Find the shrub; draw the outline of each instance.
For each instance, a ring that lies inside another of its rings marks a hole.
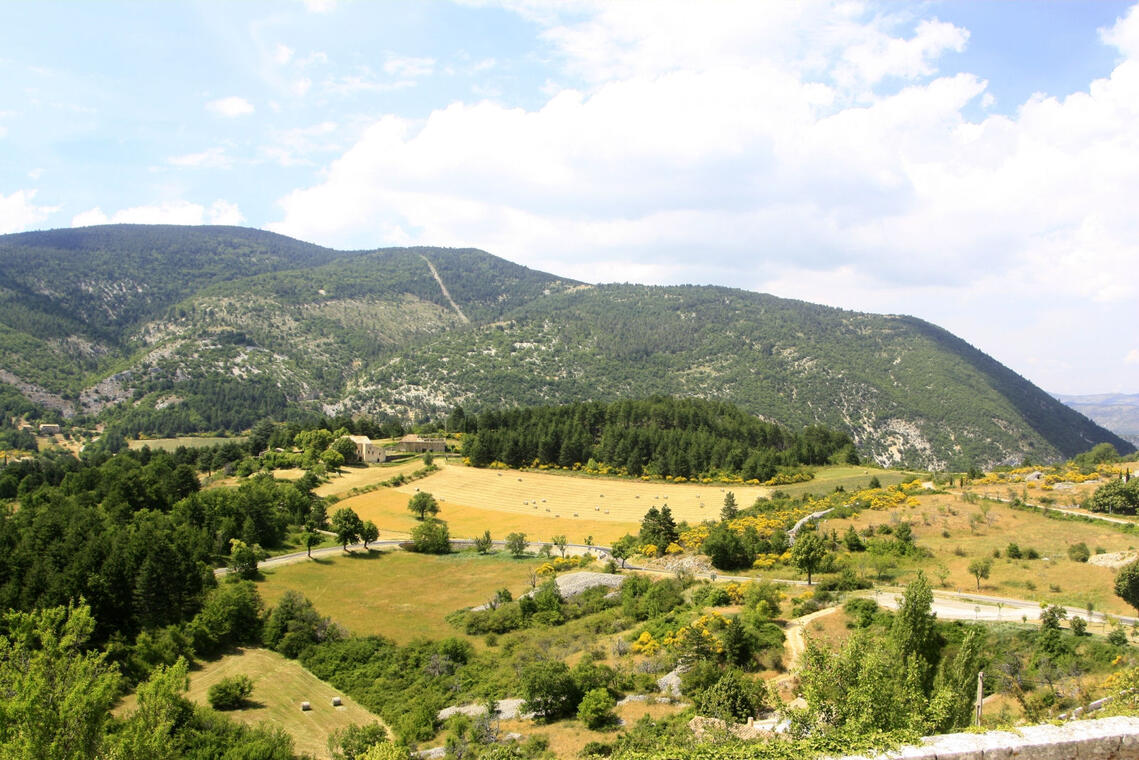
[[[1090,557],[1090,551],[1085,542],[1079,542],[1068,547],[1067,552],[1069,559],[1076,562],[1087,562]]]
[[[1039,552],[1034,548],[1029,548],[1024,551],[1024,558],[1028,560],[1036,560],[1040,558]]]
[[[1009,543],[1005,552],[1006,557],[1010,559],[1021,559],[1023,555],[1019,546],[1015,543]]]
[[[1110,632],[1107,637],[1108,642],[1116,646],[1128,646],[1128,640],[1127,635],[1124,629],[1117,627]]]
[[[595,688],[586,692],[579,705],[577,714],[579,719],[589,728],[593,730],[598,730],[614,724],[616,717],[613,712],[616,702],[605,688]]]
[[[215,710],[232,710],[241,708],[253,691],[253,684],[251,679],[243,674],[229,678],[225,678],[209,687],[207,697],[210,704]]]
[[[871,625],[875,616],[879,609],[878,605],[874,600],[866,598],[854,598],[847,601],[843,607],[844,611],[853,621],[856,626],[861,628],[865,628]]]
[[[445,554],[450,552],[449,530],[446,522],[438,519],[427,519],[415,525],[411,534],[413,551],[424,553]]]
[[[1087,635],[1086,631],[1087,627],[1087,623],[1083,618],[1073,617],[1070,622],[1071,630],[1075,636],[1083,636]]]

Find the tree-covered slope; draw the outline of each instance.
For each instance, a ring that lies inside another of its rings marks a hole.
[[[132,327],[162,315],[168,307],[210,284],[265,272],[308,267],[328,262],[345,254],[268,232],[236,227],[187,227],[171,225],[112,225],[0,235],[0,353],[3,357],[3,369],[28,382],[74,397],[83,384],[114,365],[126,346]]]
[[[384,412],[419,421],[439,417],[461,402],[470,412],[495,407],[673,395],[729,401],[765,419],[798,429],[816,423],[848,432],[863,452],[881,461],[939,467],[1067,457],[1104,440],[1124,450],[1128,445],[942,329],[912,318],[862,314],[726,288],[619,285],[590,286],[538,272],[473,249],[405,248],[341,253],[261,231],[237,228],[118,225],[0,236],[0,381],[67,413],[98,414],[127,433],[169,434],[249,425],[250,416],[284,416],[302,408],[330,413]]]
[[[1069,456],[1101,440],[1127,445],[972,347],[937,327],[913,318],[863,314],[725,288],[607,285],[561,293],[533,302],[502,323],[461,334],[446,334],[418,348],[413,359],[396,357],[361,381],[348,406],[389,411],[408,406],[461,402],[468,407],[616,399],[654,393],[727,400],[768,419],[795,427],[818,423],[848,431],[862,450],[882,462],[953,466]]]

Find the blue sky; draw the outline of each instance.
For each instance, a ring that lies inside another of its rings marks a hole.
[[[1121,2],[632,2],[490,2],[21,2],[0,3],[0,233],[118,221],[246,224],[343,249],[415,243],[478,247],[521,263],[582,280],[725,284],[859,310],[913,314],[944,326],[1054,393],[1138,392],[1139,226],[1131,207],[1139,194],[1139,11]]]

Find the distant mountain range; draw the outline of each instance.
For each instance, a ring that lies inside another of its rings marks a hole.
[[[113,225],[0,236],[0,380],[43,406],[100,418],[126,431],[158,434],[247,427],[261,416],[285,417],[306,409],[331,414],[389,414],[413,421],[437,419],[458,404],[469,413],[495,406],[612,400],[664,394],[726,400],[768,420],[794,427],[817,423],[847,431],[863,453],[883,464],[952,468],[1068,457],[1104,440],[1126,450],[1130,445],[943,329],[913,317],[863,314],[729,288],[698,286],[590,285],[532,270],[474,249],[409,248],[339,252],[263,231],[242,228]]]
[[[1139,445],[1139,394],[1115,394],[1069,395],[1056,394],[1056,398],[1133,444]]]

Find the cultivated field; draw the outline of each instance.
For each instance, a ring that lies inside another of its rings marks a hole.
[[[269,570],[257,587],[269,607],[288,590],[299,591],[312,601],[318,611],[359,635],[380,634],[403,644],[419,637],[440,638],[461,634],[444,620],[446,615],[456,610],[484,603],[499,588],[506,587],[516,596],[528,590],[529,571],[541,563],[535,559],[514,559],[503,553],[481,556],[468,552],[443,556],[420,555],[401,551],[358,553],[318,558]]]
[[[1090,601],[1098,611],[1131,615],[1136,612],[1113,593],[1114,570],[1087,563],[1074,562],[1067,557],[1067,547],[1083,541],[1091,551],[1117,552],[1139,545],[1139,537],[1120,532],[1107,523],[1060,520],[990,502],[988,518],[982,516],[982,504],[969,504],[952,494],[920,497],[918,507],[884,511],[866,511],[850,519],[825,520],[819,529],[837,531],[840,538],[850,524],[860,531],[868,525],[892,524],[903,518],[912,523],[915,542],[933,553],[932,557],[900,560],[897,583],[904,584],[916,569],[923,569],[936,587],[939,583],[938,568],[948,571],[944,588],[969,592],[978,590],[976,578],[968,572],[969,563],[978,558],[993,557],[990,578],[980,580],[982,593],[1083,607]],[[864,552],[846,556],[872,579],[877,573],[872,556]],[[1009,542],[1016,542],[1022,551],[1035,548],[1041,558],[1012,560],[1005,557]],[[1001,552],[1001,558],[993,558],[994,550]]]
[[[523,532],[533,540],[548,540],[552,535],[563,534],[578,544],[591,535],[595,543],[608,544],[626,533],[637,533],[641,519],[651,506],[669,506],[676,521],[686,520],[693,524],[708,520],[718,520],[725,492],[732,491],[740,508],[777,489],[769,487],[662,483],[547,472],[481,469],[443,463],[438,473],[393,489],[386,488],[344,500],[339,506],[351,506],[363,519],[375,521],[384,538],[406,536],[417,522],[407,508],[407,501],[418,489],[432,493],[441,503],[440,517],[448,522],[453,537],[473,537],[488,529],[497,540],[512,532]],[[872,475],[877,475],[884,486],[910,478],[904,473],[853,467],[821,467],[814,482],[778,487],[787,493],[813,492],[826,493],[841,485],[848,490],[864,487]]]
[[[247,440],[247,436],[213,437],[185,436],[183,437],[129,440],[128,445],[130,449],[137,450],[146,447],[157,450],[173,451],[182,446],[189,448],[208,447],[231,442],[241,444]]]
[[[279,726],[292,736],[297,754],[307,753],[319,758],[329,758],[328,738],[335,731],[349,725],[382,722],[379,718],[306,670],[298,663],[269,650],[259,649],[239,650],[191,671],[187,699],[208,707],[207,694],[209,687],[224,678],[240,675],[248,675],[255,682],[249,708],[224,713],[229,717],[250,725],[265,722]],[[131,712],[137,703],[135,695],[130,694],[114,712],[121,715]],[[302,713],[299,708],[301,701],[309,701],[312,709]],[[339,695],[343,703],[341,707],[333,707],[330,700]]]

